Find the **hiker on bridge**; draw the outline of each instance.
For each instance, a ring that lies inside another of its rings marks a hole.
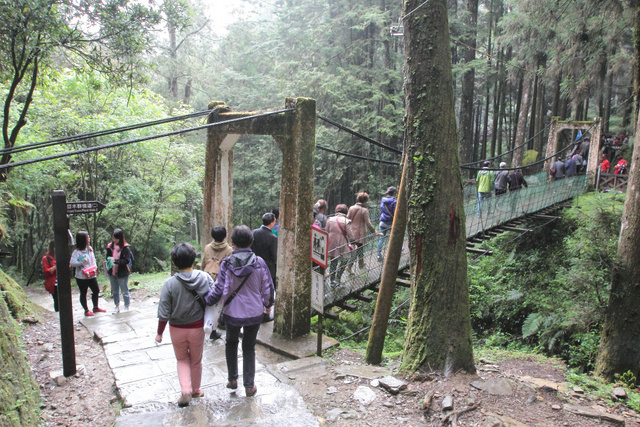
[[[380,263],[383,261],[382,250],[385,239],[387,234],[390,230],[393,222],[397,201],[395,197],[397,190],[395,186],[390,186],[387,190],[384,197],[382,198],[380,206],[381,211],[379,223],[379,230],[381,235],[377,245],[377,259]]]
[[[519,197],[519,193],[516,192],[522,188],[522,186],[528,189],[528,185],[520,169],[516,169],[514,172],[509,175],[509,181],[508,185],[511,196],[511,212],[514,213],[516,209],[518,203]]]
[[[319,199],[314,206],[318,211],[317,216],[316,214],[316,219],[319,223],[322,230],[326,230],[328,218],[326,214],[328,206],[326,201],[323,199]]]
[[[477,213],[478,215],[482,215],[483,205],[486,205],[488,216],[491,212],[490,200],[492,196],[492,191],[494,187],[495,179],[495,175],[493,171],[489,170],[491,163],[488,161],[484,161],[482,169],[478,173],[476,178],[477,190],[478,194]]]
[[[501,162],[499,166],[501,170],[496,173],[495,174],[494,186],[495,192],[496,197],[503,194],[507,193],[507,188],[509,173],[506,168],[507,166],[506,162]]]
[[[370,220],[367,205],[370,196],[365,192],[358,193],[356,200],[358,202],[349,208],[347,215],[347,218],[352,221],[352,228],[354,236],[355,254],[353,262],[358,261],[359,269],[365,269],[365,264],[363,246],[365,242],[365,237],[370,233],[378,234],[375,229]]]
[[[553,164],[551,170],[551,174],[554,181],[560,180],[565,178],[565,162],[559,157],[558,156],[556,160]]]
[[[564,167],[565,169],[565,177],[569,177],[577,175],[577,166],[576,162],[573,158],[573,157],[569,156],[565,161]]]
[[[331,285],[335,287],[339,286],[344,271],[351,261],[351,257],[349,253],[352,250],[351,245],[355,240],[352,228],[351,220],[347,218],[348,208],[346,204],[338,204],[335,209],[335,215],[327,220],[328,244],[328,252],[330,260],[330,279]]]

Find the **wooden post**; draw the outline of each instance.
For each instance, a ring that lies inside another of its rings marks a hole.
[[[321,357],[322,355],[322,346],[323,324],[323,315],[322,313],[318,313],[317,344],[317,356]]]
[[[387,250],[375,309],[366,352],[365,361],[371,364],[380,364],[382,360],[382,354],[395,287],[395,283],[399,266],[407,221],[406,192],[407,156],[405,155],[402,175],[389,243]]]
[[[72,303],[70,269],[69,267],[70,257],[68,240],[69,236],[69,223],[67,215],[66,194],[61,190],[54,190],[52,196],[53,206],[54,238],[56,258],[60,325],[62,354],[63,360],[63,376],[68,377],[74,375],[76,371]]]

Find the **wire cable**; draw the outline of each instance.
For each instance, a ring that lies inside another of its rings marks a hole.
[[[366,141],[380,147],[394,152],[398,154],[402,154],[402,151],[374,140],[361,134],[338,123],[332,120],[318,114],[317,117],[334,126],[355,136],[365,140]]]
[[[148,127],[180,120],[198,117],[209,113],[213,110],[204,110],[198,112],[146,122],[115,128],[55,139],[37,143],[22,145],[22,146],[0,149],[0,155],[11,154],[22,152],[45,147],[59,145],[65,143],[83,140],[100,136]]]
[[[353,154],[339,151],[324,147],[316,144],[316,148],[329,152],[339,155],[370,161],[375,162],[398,166],[400,165],[400,163],[391,161],[376,159],[358,155]]]
[[[246,120],[251,120],[256,118],[269,116],[292,111],[295,109],[284,109],[266,113],[260,114],[203,125],[164,133],[107,144],[85,148],[69,152],[32,159],[19,162],[5,164],[0,166],[0,171],[9,169],[14,167],[71,156],[104,149],[122,146],[154,139],[186,133],[234,123]]]

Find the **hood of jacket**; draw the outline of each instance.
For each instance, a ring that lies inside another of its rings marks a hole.
[[[252,273],[256,268],[257,257],[253,251],[249,248],[242,249],[237,249],[226,259],[228,263],[229,269],[235,276],[242,277]]]
[[[478,173],[478,174],[483,175],[484,175],[490,172],[488,169],[483,169],[485,168],[481,169]]]
[[[190,290],[199,290],[208,283],[208,276],[201,274],[196,270],[190,270],[188,271],[183,271],[176,274],[177,279],[185,286]]]
[[[220,242],[213,241],[211,244],[211,249],[216,252],[219,252],[227,249],[228,248],[228,244],[224,241]]]

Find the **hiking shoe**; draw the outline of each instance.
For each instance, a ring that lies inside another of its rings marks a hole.
[[[84,316],[94,316],[94,313],[90,310],[86,310],[84,314],[86,315]]]
[[[184,407],[188,406],[190,402],[192,397],[191,394],[182,394],[178,401],[178,406],[180,407]]]
[[[214,341],[222,337],[221,333],[214,329],[211,333],[209,338]]]
[[[106,310],[101,308],[95,307],[93,310],[94,313],[102,312],[106,312]]]
[[[118,314],[120,313],[120,309],[119,306],[116,306],[113,312],[111,313],[114,314]]]
[[[192,398],[199,398],[204,396],[204,392],[201,390],[194,392],[191,395]]]
[[[249,388],[245,388],[246,395],[247,397],[251,397],[255,395],[257,392],[257,387],[255,384],[253,387]]]
[[[129,311],[130,310],[130,306],[127,305],[124,307],[125,311]]]
[[[237,380],[229,380],[226,386],[226,388],[232,389],[234,390],[238,388]]]

